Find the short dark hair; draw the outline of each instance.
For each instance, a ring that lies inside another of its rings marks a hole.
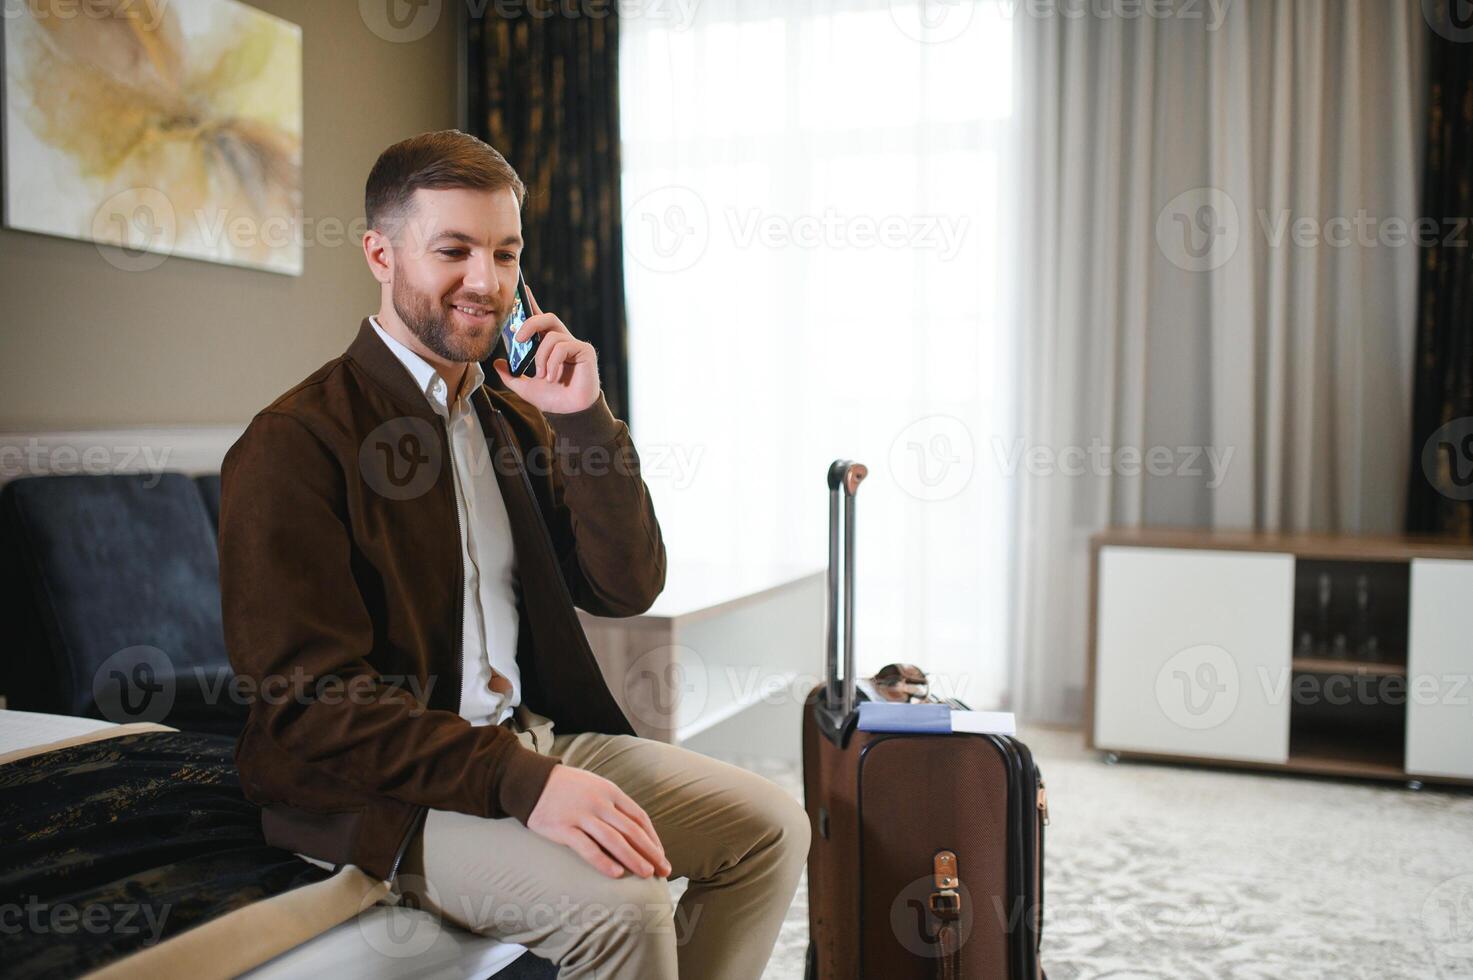
[[[369,228],[383,231],[396,239],[410,210],[414,193],[421,188],[433,189],[464,188],[495,191],[509,186],[514,191],[519,207],[524,203],[526,186],[500,152],[475,136],[456,130],[443,130],[419,135],[391,146],[379,157],[368,178],[365,194],[365,214]]]

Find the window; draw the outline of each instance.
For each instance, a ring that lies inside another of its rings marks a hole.
[[[938,691],[990,708],[1006,698],[1011,473],[1020,465],[1012,433],[1013,388],[1007,180],[1013,135],[1012,30],[994,3],[942,4],[945,24],[920,30],[914,3],[701,1],[698,5],[644,4],[621,20],[621,97],[625,255],[630,329],[631,417],[676,573],[681,561],[822,567],[826,558],[827,499],[822,477],[834,457],[864,461],[872,474],[859,493],[855,648],[861,675],[900,659],[932,672]]]

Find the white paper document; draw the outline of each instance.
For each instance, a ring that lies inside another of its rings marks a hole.
[[[954,733],[959,732],[990,734],[1016,735],[1015,715],[1011,712],[966,710],[953,710],[950,715],[951,729]]]

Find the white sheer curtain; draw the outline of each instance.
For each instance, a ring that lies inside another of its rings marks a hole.
[[[1417,252],[1410,242],[1419,199],[1423,36],[1419,5],[1408,0],[1241,0],[1230,5],[1178,4],[1167,17],[1044,17],[1018,20],[1021,113],[1029,121],[1022,153],[1032,162],[1017,189],[1024,209],[1020,428],[1030,445],[1131,450],[1108,466],[1026,470],[1020,483],[1016,682],[1023,710],[1033,718],[1078,719],[1085,667],[1089,535],[1107,525],[1147,524],[1280,530],[1395,531],[1400,527],[1408,452]],[[1154,473],[1142,459],[1158,449]]]
[[[895,659],[914,662],[933,672],[939,688],[984,708],[1007,702],[1011,496],[998,448],[1012,445],[1014,326],[1009,310],[1014,240],[1007,234],[1008,163],[1015,136],[1011,23],[990,3],[947,4],[940,19],[922,5],[882,0],[703,0],[694,5],[647,5],[621,19],[621,111],[632,418],[674,565],[715,561],[743,567],[791,562],[821,569],[826,556],[826,466],[836,456],[865,462],[872,471],[859,496],[856,656],[861,675]]]

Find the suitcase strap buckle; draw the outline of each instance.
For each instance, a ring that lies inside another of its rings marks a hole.
[[[961,900],[956,889],[959,883],[956,854],[948,850],[941,850],[936,853],[933,859],[933,880],[937,891],[929,895],[929,906],[932,913],[943,921],[955,920],[960,916]]]

